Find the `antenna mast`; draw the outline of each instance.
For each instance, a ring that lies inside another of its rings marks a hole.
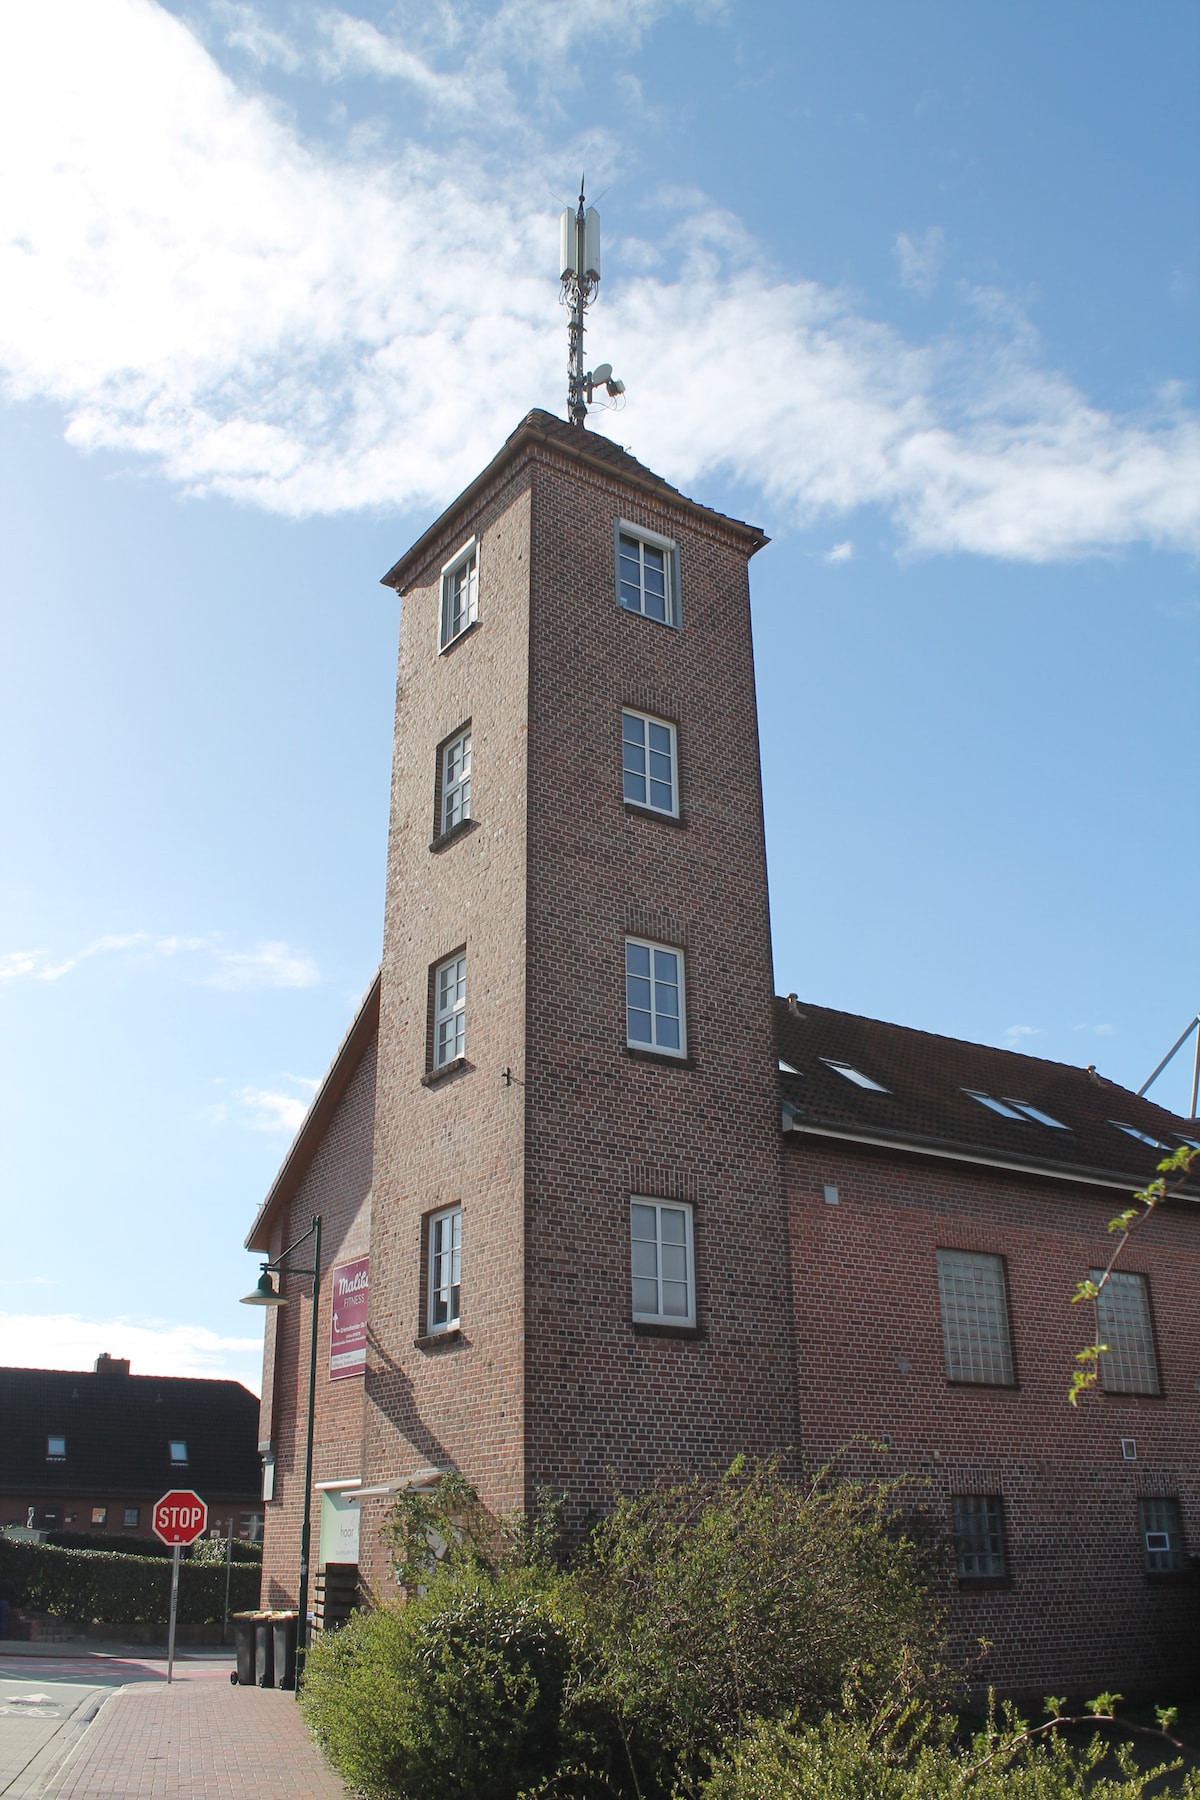
[[[572,424],[584,428],[595,388],[601,386],[613,400],[624,393],[624,383],[613,379],[611,365],[605,363],[586,373],[584,365],[585,311],[595,297],[600,278],[600,220],[595,207],[586,207],[583,178],[576,210],[564,209],[560,218],[561,302],[569,308],[568,416]]]

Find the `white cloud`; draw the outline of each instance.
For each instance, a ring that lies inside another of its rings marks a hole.
[[[0,356],[11,396],[47,396],[65,407],[72,444],[142,454],[190,492],[217,492],[291,516],[375,505],[442,504],[477,471],[532,403],[560,408],[561,322],[553,280],[555,223],[544,193],[566,158],[529,144],[530,121],[488,115],[500,151],[521,133],[521,154],[491,158],[439,131],[437,146],[333,152],[303,140],[273,105],[238,91],[182,23],[148,0],[42,0],[9,12],[0,75],[0,159],[22,172],[0,201]],[[760,488],[772,505],[803,525],[872,505],[890,515],[906,548],[1040,561],[1112,551],[1132,543],[1200,550],[1200,428],[1172,392],[1136,419],[1106,414],[1042,361],[1034,335],[1020,315],[974,295],[970,338],[917,347],[818,284],[779,279],[737,221],[694,204],[658,234],[671,280],[643,272],[618,284],[594,317],[592,341],[631,390],[622,425],[638,455],[693,492],[720,469]],[[383,34],[344,13],[329,15],[359,56],[406,57],[404,80],[455,84],[504,24],[513,61],[543,32],[540,55],[566,57],[583,30],[636,35],[664,10],[665,0],[506,0],[493,10],[427,9],[425,35]],[[601,161],[617,152],[593,132]]]
[[[237,1379],[258,1393],[261,1379],[261,1337],[226,1337],[201,1326],[127,1317],[89,1318],[73,1313],[43,1314],[0,1312],[0,1364],[11,1367],[91,1370],[101,1351],[130,1359],[132,1374],[198,1377],[225,1377]]]
[[[853,560],[855,553],[855,548],[853,540],[848,539],[837,543],[826,553],[823,560],[827,563],[835,565]]]
[[[155,936],[146,932],[103,935],[73,954],[56,956],[44,949],[0,954],[0,982],[28,979],[54,983],[95,957],[136,953],[142,962],[192,957],[190,978],[204,985],[231,990],[301,988],[318,984],[322,978],[314,959],[280,941],[261,942],[247,950],[230,950],[219,936]]]
[[[283,1132],[293,1135],[299,1131],[320,1081],[304,1077],[286,1076],[286,1080],[301,1090],[300,1094],[283,1090],[270,1090],[247,1086],[234,1091],[234,1098],[242,1108],[245,1121],[252,1129],[268,1133]]]
[[[1042,1034],[1042,1029],[1025,1024],[1015,1024],[1005,1029],[1002,1034],[1005,1045],[1011,1049],[1017,1049],[1030,1039]]]
[[[944,230],[939,226],[931,226],[922,233],[911,237],[907,232],[898,234],[893,247],[898,265],[901,285],[920,299],[929,299],[936,288],[945,257],[946,247]]]

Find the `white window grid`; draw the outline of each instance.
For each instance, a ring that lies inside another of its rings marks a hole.
[[[440,1068],[465,1055],[466,955],[462,953],[448,959],[436,967],[434,975],[435,1001],[434,1068]]]
[[[429,1219],[428,1234],[428,1288],[427,1331],[433,1335],[458,1327],[460,1319],[461,1276],[462,1210],[459,1205],[434,1213]]]
[[[444,566],[441,576],[440,646],[443,650],[478,619],[478,541],[473,538]]]
[[[639,1197],[631,1198],[631,1254],[632,1316],[635,1322],[694,1327],[696,1320],[692,1207],[686,1204],[661,1202]]]
[[[444,834],[470,818],[472,747],[471,731],[467,728],[442,748],[440,779],[440,810],[439,831]]]
[[[1181,1510],[1177,1499],[1164,1497],[1144,1497],[1138,1502],[1145,1568],[1149,1573],[1166,1573],[1184,1570],[1188,1565],[1182,1530]]]
[[[677,585],[678,557],[677,547],[672,541],[621,519],[617,525],[616,544],[618,601],[625,610],[674,626],[679,622]]]
[[[1100,1357],[1101,1386],[1108,1392],[1159,1394],[1160,1382],[1151,1323],[1147,1283],[1144,1275],[1114,1270],[1100,1289],[1095,1303],[1098,1341],[1109,1347]],[[1092,1282],[1099,1284],[1103,1271],[1091,1270]]]
[[[953,1528],[958,1576],[963,1579],[998,1578],[1007,1575],[1007,1558],[1003,1501],[1000,1496],[960,1495],[952,1497]]]
[[[686,1031],[683,956],[680,950],[642,939],[626,938],[626,1000],[627,1044],[633,1048],[651,1049],[679,1057],[686,1056]]]
[[[622,716],[623,762],[623,790],[624,800],[673,817],[678,815],[678,768],[676,730],[672,724],[649,715],[625,709]]]
[[[951,1381],[997,1385],[1014,1385],[1014,1380],[1003,1260],[999,1256],[981,1253],[938,1249],[937,1258],[947,1379]]]

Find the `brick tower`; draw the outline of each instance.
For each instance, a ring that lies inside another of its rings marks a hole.
[[[364,1573],[389,1488],[423,1469],[460,1468],[497,1512],[526,1505],[541,1483],[565,1489],[579,1512],[622,1483],[796,1443],[785,1208],[781,1197],[767,892],[747,571],[763,534],[687,499],[605,438],[537,410],[524,420],[495,459],[384,578],[403,595],[380,1012],[371,1213],[371,1301],[362,1444]]]

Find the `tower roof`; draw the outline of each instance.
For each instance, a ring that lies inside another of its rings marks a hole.
[[[468,506],[508,463],[534,445],[548,445],[585,464],[616,476],[652,496],[715,522],[741,540],[749,556],[770,542],[762,529],[731,517],[691,499],[607,437],[565,421],[537,407],[526,415],[493,459],[382,578],[382,583],[401,592],[425,564],[431,547],[454,516]]]

